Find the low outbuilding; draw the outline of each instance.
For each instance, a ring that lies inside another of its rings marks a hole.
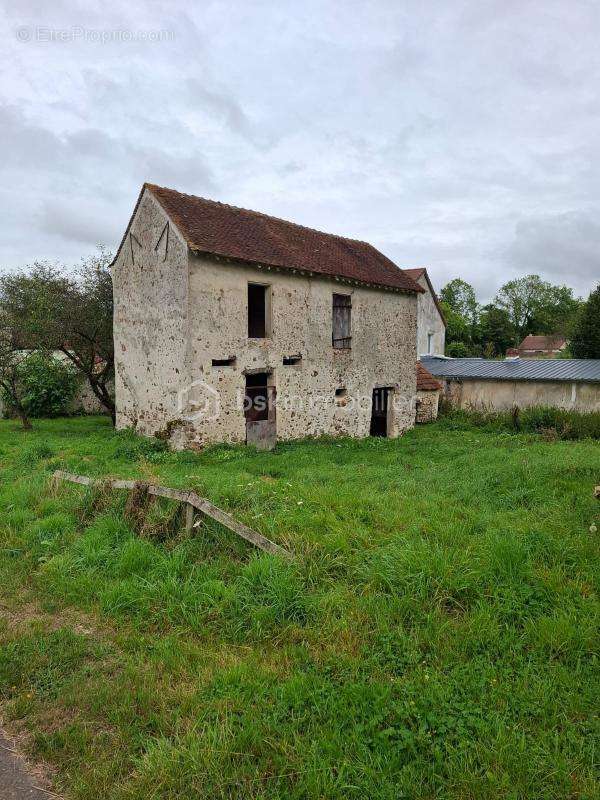
[[[476,358],[455,359],[443,357],[422,358],[423,364],[434,377],[441,381],[445,400],[453,408],[493,411],[504,411],[517,407],[521,408],[545,406],[585,412],[600,412],[600,360],[554,359],[531,359],[509,358],[499,361]]]
[[[416,408],[415,420],[417,424],[432,422],[437,419],[439,406],[439,400],[442,390],[442,386],[425,367],[421,361],[417,361]]]

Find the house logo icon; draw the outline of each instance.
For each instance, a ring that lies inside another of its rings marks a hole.
[[[196,380],[178,392],[177,399],[177,410],[182,420],[190,422],[201,421],[214,422],[219,418],[221,410],[220,393],[202,380]]]

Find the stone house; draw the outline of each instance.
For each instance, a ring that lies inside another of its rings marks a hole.
[[[445,340],[446,322],[437,296],[425,268],[405,269],[404,272],[420,285],[423,291],[418,298],[417,321],[417,356],[432,355],[445,355]]]
[[[325,435],[367,436],[371,433],[395,437],[415,424],[417,299],[425,290],[370,244],[320,232],[276,218],[144,183],[112,267],[114,290],[115,384],[118,428],[133,426],[141,434],[165,436],[174,448],[195,447],[217,442],[249,442],[266,448],[279,440]]]

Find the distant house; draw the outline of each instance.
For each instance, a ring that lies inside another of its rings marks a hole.
[[[521,408],[544,406],[588,412],[600,411],[600,360],[554,359],[529,359],[509,358],[503,361],[488,360],[479,358],[460,358],[423,358],[424,365],[433,376],[442,382],[445,400],[454,408],[499,411],[509,410],[516,406]]]
[[[161,434],[175,448],[199,447],[216,442],[247,442],[260,447],[271,447],[276,441],[323,435],[354,436],[380,435],[394,437],[415,424],[417,298],[425,291],[418,283],[368,243],[328,234],[266,215],[145,183],[112,266],[115,307],[114,320],[117,428],[133,426],[141,435]]]
[[[543,358],[556,357],[560,352],[564,350],[567,344],[565,337],[556,335],[528,335],[523,340],[518,348],[508,351],[506,355],[517,355],[522,358]]]
[[[446,322],[437,297],[425,268],[403,269],[404,273],[408,275],[425,290],[418,298],[417,315],[417,355],[444,355],[445,349],[445,338]]]

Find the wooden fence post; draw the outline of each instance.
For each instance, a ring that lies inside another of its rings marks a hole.
[[[193,532],[194,520],[194,515],[195,509],[190,503],[186,503],[185,516],[185,527],[186,533],[190,534]]]

